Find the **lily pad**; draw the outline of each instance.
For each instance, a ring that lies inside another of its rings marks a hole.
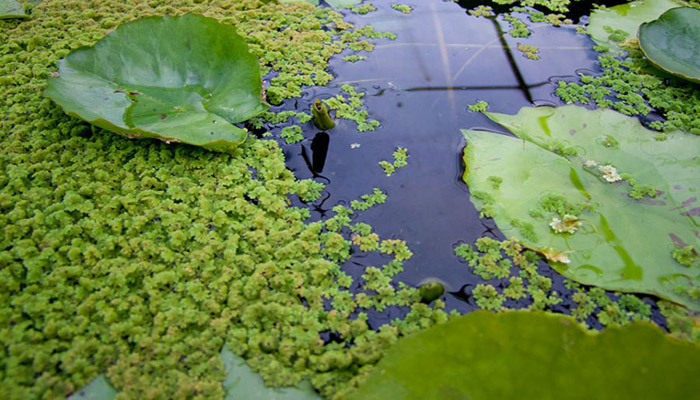
[[[131,138],[155,138],[168,142],[181,142],[217,151],[231,151],[245,140],[248,132],[232,124],[244,121],[267,109],[262,100],[261,78],[257,59],[249,51],[244,39],[237,34],[234,27],[221,24],[213,19],[191,14],[178,17],[148,17],[121,26],[91,47],[82,47],[58,62],[58,70],[49,81],[45,94],[65,110],[67,114],[84,119],[92,124]]]
[[[117,394],[117,392],[107,380],[104,375],[100,375],[88,384],[88,385],[77,391],[67,398],[67,400],[111,400],[115,398]]]
[[[266,387],[264,382],[261,376],[255,373],[248,365],[245,360],[236,355],[224,346],[221,353],[221,358],[224,364],[227,375],[223,384],[226,393],[225,400],[249,399],[250,400],[320,400],[321,398],[314,390],[309,381],[303,381],[296,386],[277,388]]]
[[[686,7],[672,9],[664,13],[656,20],[642,24],[639,28],[638,37],[641,50],[650,62],[657,67],[676,76],[695,82],[700,84],[700,10]]]
[[[690,253],[700,250],[700,205],[698,201],[700,185],[700,137],[681,132],[670,132],[666,140],[659,141],[635,119],[609,110],[589,110],[576,106],[560,107],[523,108],[516,116],[491,113],[485,115],[512,131],[518,138],[479,131],[463,131],[468,143],[463,154],[467,168],[463,177],[470,189],[472,202],[483,212],[491,216],[506,236],[518,238],[527,246],[547,256],[556,270],[568,277],[582,283],[619,291],[647,293],[677,302],[695,310],[700,310],[700,262],[683,265],[676,260],[673,253],[691,246]]]
[[[303,2],[311,4],[315,6],[318,6],[319,4],[319,0],[279,0],[283,3],[288,3]]]
[[[645,22],[651,21],[657,18],[668,10],[680,6],[672,0],[644,0],[642,1],[635,1],[608,8],[597,9],[591,13],[590,20],[587,30],[595,42],[600,45],[604,45],[609,47],[613,53],[619,53],[623,50],[618,47],[620,41],[631,38],[635,38],[640,25]]]
[[[570,317],[524,311],[494,314],[486,311],[477,311],[400,340],[379,363],[367,380],[348,396],[348,400],[397,399],[559,399],[563,398],[580,399],[679,399],[692,397],[700,391],[700,382],[696,377],[700,367],[700,347],[673,339],[649,323],[635,323],[624,328],[610,327],[599,333],[585,330]]]
[[[30,17],[26,14],[24,8],[22,4],[14,0],[0,0],[0,19],[14,19],[16,18],[25,19]]]
[[[330,6],[336,9],[338,9],[350,7],[361,3],[364,0],[325,0]]]

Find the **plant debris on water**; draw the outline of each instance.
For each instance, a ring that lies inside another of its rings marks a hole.
[[[561,396],[572,390],[598,398],[630,386],[630,396],[690,397],[699,390],[693,374],[700,360],[695,342],[700,341],[700,245],[697,227],[697,165],[700,99],[697,84],[659,70],[677,71],[658,59],[698,49],[679,32],[669,51],[649,52],[637,28],[681,4],[696,13],[700,3],[651,0],[588,11],[587,5],[566,0],[497,0],[493,2],[314,0],[41,1],[0,0],[0,391],[7,399],[317,398],[436,398],[451,394],[477,398]],[[549,73],[553,58],[569,59],[567,76]],[[446,180],[456,203],[445,202],[438,180]],[[461,226],[460,211],[442,204],[456,204],[471,215],[470,226]],[[531,107],[544,92],[551,107]],[[591,17],[574,24],[581,6]],[[505,128],[518,138],[485,131]],[[591,384],[615,376],[616,385]],[[532,378],[523,370],[548,374]]]

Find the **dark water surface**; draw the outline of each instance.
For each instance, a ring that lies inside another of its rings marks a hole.
[[[469,112],[467,106],[483,99],[491,104],[489,111],[514,114],[523,106],[562,104],[553,95],[556,77],[573,77],[579,69],[596,70],[596,54],[590,50],[592,43],[587,36],[576,34],[575,27],[554,27],[544,24],[532,24],[533,35],[526,39],[515,39],[500,33],[509,29],[506,21],[472,17],[458,4],[437,0],[409,2],[414,8],[411,14],[402,14],[386,4],[377,5],[378,10],[363,16],[351,14],[347,19],[358,25],[373,25],[376,30],[397,33],[396,41],[381,39],[368,59],[353,63],[343,61],[341,56],[334,57],[330,67],[337,77],[328,88],[311,89],[287,108],[307,109],[315,98],[327,98],[337,94],[339,85],[350,84],[365,93],[370,116],[382,122],[375,132],[358,133],[353,122],[338,119],[336,128],[327,133],[318,133],[310,123],[304,126],[305,141],[284,147],[288,166],[300,179],[313,178],[327,184],[323,197],[312,206],[312,220],[333,216],[330,210],[335,204],[346,204],[378,187],[388,195],[387,203],[358,214],[354,222],[368,222],[383,239],[394,238],[405,240],[414,253],[397,279],[415,285],[427,278],[436,278],[448,283],[451,293],[444,296],[448,308],[468,312],[476,307],[469,295],[472,287],[481,281],[453,254],[453,248],[461,242],[472,243],[483,235],[504,239],[492,220],[482,220],[469,200],[468,188],[461,178],[463,172],[462,149],[466,143],[459,129],[483,128],[508,134],[480,113]],[[375,254],[355,253],[343,268],[355,277],[360,277],[365,266],[385,264],[390,258]],[[408,149],[408,165],[388,178],[378,164],[380,160],[392,161],[392,154],[399,145]],[[541,60],[530,60],[515,49],[518,43],[536,45],[540,50]],[[543,263],[542,274],[553,277],[555,291],[566,294],[561,276]],[[400,309],[372,317],[375,323],[396,317]],[[569,296],[556,309],[563,312],[573,304]],[[526,305],[529,301],[518,303],[510,301],[505,305]]]

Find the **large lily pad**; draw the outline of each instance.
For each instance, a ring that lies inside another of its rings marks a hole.
[[[683,304],[695,310],[700,310],[700,264],[696,261],[682,266],[671,254],[685,249],[690,259],[700,248],[700,204],[698,200],[700,185],[700,137],[679,132],[670,132],[666,141],[659,141],[634,118],[627,117],[610,110],[588,110],[581,107],[569,106],[560,108],[523,108],[516,116],[488,113],[488,117],[510,130],[521,139],[479,131],[463,131],[468,141],[464,156],[467,168],[464,176],[472,195],[471,199],[479,208],[492,216],[506,236],[519,238],[526,245],[548,256],[554,268],[566,276],[583,283],[619,291],[649,293]]]
[[[641,24],[639,28],[638,37],[641,50],[653,65],[678,77],[700,83],[700,9],[686,8],[676,8],[669,10],[653,21]]]
[[[700,367],[700,348],[692,344],[674,340],[649,323],[636,323],[623,328],[611,327],[598,334],[585,330],[569,317],[524,311],[495,314],[485,311],[477,311],[400,340],[377,365],[372,375],[349,396],[349,400],[398,399],[539,399],[673,399],[694,398],[700,391],[700,381],[696,378]]]
[[[0,19],[13,19],[18,18],[25,19],[30,17],[25,13],[24,8],[22,4],[14,0],[0,0]]]
[[[234,27],[220,24],[216,20],[197,15],[188,14],[180,17],[149,17],[121,26],[91,47],[80,48],[58,62],[58,71],[50,81],[45,93],[69,114],[83,119],[95,125],[131,138],[155,138],[168,142],[181,142],[218,151],[230,151],[245,140],[248,133],[232,124],[248,120],[267,108],[261,98],[262,89],[258,61],[248,50],[247,44],[235,31]]]
[[[635,1],[608,8],[598,9],[592,12],[590,17],[590,21],[587,29],[593,40],[600,45],[607,45],[614,53],[618,53],[622,50],[618,46],[620,40],[632,38],[636,37],[639,27],[642,23],[654,20],[668,10],[680,6],[680,5],[671,0],[644,0],[642,1]]]
[[[304,381],[296,386],[289,387],[275,388],[267,387],[264,382],[261,376],[255,373],[248,365],[245,360],[231,352],[228,348],[224,347],[221,353],[221,358],[224,364],[227,375],[223,384],[226,393],[225,400],[236,400],[240,399],[257,400],[320,400],[321,398],[314,390],[309,381]]]

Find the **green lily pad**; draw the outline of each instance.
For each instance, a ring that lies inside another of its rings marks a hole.
[[[88,384],[88,385],[77,391],[67,398],[67,400],[111,400],[115,398],[117,394],[117,392],[107,380],[104,375],[100,375]]]
[[[493,217],[497,225],[507,237],[516,237],[529,247],[547,256],[555,269],[564,275],[579,282],[618,291],[648,293],[682,304],[696,311],[700,309],[700,264],[697,260],[680,263],[674,257],[674,253],[691,246],[686,252],[691,256],[700,250],[700,179],[700,137],[680,132],[670,132],[665,141],[659,141],[635,119],[609,110],[589,110],[578,106],[524,108],[515,116],[487,113],[488,117],[512,131],[518,138],[479,131],[463,131],[468,143],[463,156],[467,167],[464,178],[470,189],[472,202],[484,213]]]
[[[0,0],[0,19],[14,19],[16,18],[25,19],[30,17],[26,14],[24,8],[22,4],[14,0]]]
[[[641,50],[650,62],[656,67],[681,78],[700,83],[700,9],[686,8],[676,8],[669,10],[653,21],[641,24],[639,28],[638,37]]]
[[[261,376],[255,373],[248,365],[245,360],[236,355],[224,346],[221,353],[221,358],[224,364],[227,375],[223,384],[226,393],[225,400],[236,400],[240,399],[259,400],[320,400],[321,398],[314,390],[309,381],[303,381],[296,386],[277,388],[266,387],[264,382]]]
[[[336,9],[338,9],[350,7],[361,3],[364,0],[325,0],[330,6]]]
[[[692,398],[700,392],[700,381],[696,378],[700,367],[700,347],[673,339],[649,323],[636,323],[622,328],[612,327],[598,333],[585,330],[570,317],[524,311],[494,314],[486,311],[477,311],[400,340],[378,364],[367,380],[348,396],[348,400],[398,399],[539,399],[675,399]]]
[[[236,34],[234,27],[221,24],[215,20],[198,15],[188,14],[180,17],[149,17],[121,26],[91,47],[80,48],[58,62],[58,70],[49,81],[45,94],[65,110],[67,114],[84,119],[94,125],[131,138],[156,138],[166,142],[179,142],[198,146],[217,151],[231,151],[245,140],[248,132],[232,124],[244,121],[267,109],[262,100],[262,85],[257,59],[249,51],[244,39]]]
[[[318,1],[320,0],[279,0],[283,3],[288,3],[303,2],[311,4],[315,6],[318,6],[320,2]]]
[[[609,47],[613,53],[619,53],[623,50],[618,47],[619,41],[636,37],[639,27],[642,23],[654,20],[668,10],[680,6],[672,0],[644,0],[642,1],[635,1],[609,8],[597,9],[591,13],[589,23],[587,30],[595,42],[600,45],[604,45]]]

